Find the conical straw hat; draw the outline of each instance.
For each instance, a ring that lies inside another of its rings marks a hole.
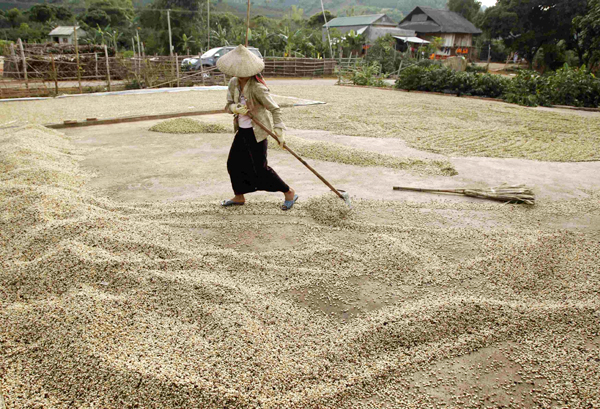
[[[228,75],[236,77],[251,77],[261,72],[264,68],[264,62],[257,56],[251,52],[246,47],[240,45],[226,54],[217,61],[217,68],[222,72]]]

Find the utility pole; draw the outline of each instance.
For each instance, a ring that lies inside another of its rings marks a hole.
[[[210,0],[207,0],[207,33],[208,31],[207,40],[208,40],[207,49],[208,51],[210,48]]]
[[[331,40],[330,36],[328,23],[324,8],[323,1],[324,0],[321,0],[321,4],[322,10],[323,15],[327,33],[328,41],[330,52],[330,57],[333,58],[333,54],[332,49]]]
[[[247,28],[246,33],[245,46],[248,47],[249,36],[250,26],[249,28],[250,10],[250,0],[248,0],[247,3],[247,17],[246,22]]]
[[[169,41],[169,46],[170,56],[173,57],[173,53],[172,36],[170,20],[170,10],[167,10],[168,27]]]

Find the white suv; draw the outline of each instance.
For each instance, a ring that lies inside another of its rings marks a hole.
[[[181,65],[182,70],[187,71],[200,70],[201,67],[207,69],[215,66],[218,59],[230,51],[236,48],[232,46],[221,47],[213,48],[198,57],[185,58],[182,62]],[[262,59],[263,57],[257,48],[248,47],[248,50]]]

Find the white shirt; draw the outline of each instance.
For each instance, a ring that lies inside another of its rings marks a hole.
[[[250,117],[246,115],[240,115],[242,114],[238,115],[238,124],[240,128],[252,128],[252,122]],[[240,92],[240,103],[245,106],[246,106],[246,100],[244,96]]]

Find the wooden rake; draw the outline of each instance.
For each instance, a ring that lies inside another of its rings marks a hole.
[[[347,205],[351,207],[350,197],[347,192],[338,190],[334,187],[322,176],[313,168],[297,154],[284,142],[283,147],[286,150],[290,153],[297,159],[315,175],[332,191],[341,199],[345,201]],[[250,117],[253,121],[258,126],[265,131],[279,143],[280,143],[279,138],[269,129],[259,121],[249,112],[246,115]]]

